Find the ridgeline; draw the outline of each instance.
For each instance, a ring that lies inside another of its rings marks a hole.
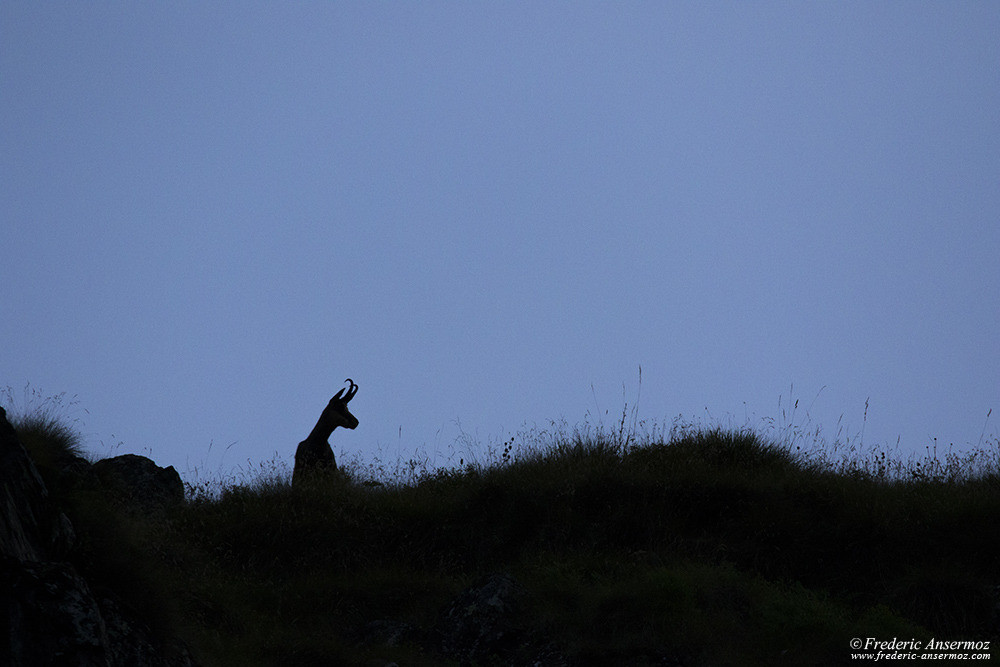
[[[46,430],[13,424],[78,536],[70,558],[95,588],[105,588],[164,637],[179,637],[203,665],[637,665],[834,665],[852,662],[852,639],[907,640],[925,648],[930,640],[989,642],[989,648],[960,653],[991,653],[1000,637],[1000,476],[995,463],[961,475],[938,463],[911,464],[904,474],[886,475],[886,465],[836,465],[799,454],[750,430],[690,429],[663,441],[604,436],[560,436],[517,453],[506,447],[496,463],[429,472],[404,482],[365,480],[351,468],[292,487],[289,475],[268,476],[211,490],[189,488],[186,501],[158,512],[138,511],[130,500],[72,481],[72,470],[56,464]]]

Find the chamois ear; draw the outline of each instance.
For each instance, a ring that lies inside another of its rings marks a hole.
[[[331,402],[337,400],[339,400],[344,392],[344,389],[339,390],[331,400]]]

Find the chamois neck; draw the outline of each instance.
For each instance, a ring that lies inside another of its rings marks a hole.
[[[332,432],[336,428],[336,424],[330,425],[326,423],[324,419],[321,418],[314,427],[307,438],[308,441],[313,442],[327,442]]]

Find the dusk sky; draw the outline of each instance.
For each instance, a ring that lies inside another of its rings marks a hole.
[[[351,406],[361,425],[330,438],[338,459],[425,455],[439,465],[474,440],[483,446],[549,420],[613,424],[626,401],[646,420],[757,423],[800,401],[795,420],[819,426],[827,440],[864,433],[863,442],[923,454],[927,446],[967,451],[1000,428],[1000,2],[784,2],[44,3],[9,1],[0,4],[0,386],[66,395],[92,454],[142,453],[183,474],[291,458],[330,398],[350,376],[361,388]]]

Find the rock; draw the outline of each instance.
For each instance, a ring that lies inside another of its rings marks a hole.
[[[7,419],[5,410],[0,407],[0,555],[20,560],[44,560],[51,555],[58,556],[72,541],[72,530],[70,522],[50,501],[48,492],[37,470]]]
[[[193,667],[195,663],[186,648],[178,641],[160,642],[138,616],[127,611],[110,595],[96,596],[86,580],[66,558],[73,543],[72,523],[56,506],[35,467],[6,417],[6,412],[0,407],[0,665],[12,667],[34,667],[40,665],[57,665],[69,667]],[[176,498],[175,491],[161,495]],[[163,481],[163,487],[169,488],[171,482]],[[156,473],[164,481],[168,475]]]
[[[492,574],[481,583],[463,592],[450,606],[444,618],[438,626],[442,636],[442,649],[444,653],[463,659],[473,659],[506,654],[524,632],[517,623],[520,600],[523,596],[523,591],[513,578],[505,574]]]
[[[542,667],[563,667],[569,663],[558,647],[530,627],[524,606],[525,590],[509,574],[495,573],[462,592],[451,602],[431,629],[421,629],[404,621],[380,620],[367,623],[359,632],[360,643],[370,646],[382,646],[389,649],[404,645],[414,646],[429,654],[436,654],[449,661],[457,661],[462,665],[498,665]]]
[[[148,627],[130,614],[114,599],[103,597],[98,600],[105,621],[108,643],[110,664],[133,667],[197,667],[196,663],[186,646],[178,640],[156,641]]]
[[[184,498],[184,488],[180,476],[172,466],[162,468],[148,458],[132,454],[128,454],[97,461],[91,468],[103,485],[119,496],[126,506],[145,511],[154,511],[166,509],[181,504]]]
[[[11,559],[4,563],[3,588],[3,612],[6,617],[8,634],[0,651],[0,663],[13,666],[64,664],[78,666],[109,666],[105,625],[95,598],[86,583],[69,563],[16,561]]]
[[[0,649],[0,664],[16,667],[33,667],[37,665],[64,665],[76,667],[194,667],[195,663],[186,648],[177,641],[161,646],[154,642],[148,628],[125,611],[112,598],[96,597],[87,583],[70,564],[59,562],[19,562],[8,559],[3,568],[0,615],[6,615],[8,635]]]
[[[385,620],[376,620],[366,624],[360,634],[361,643],[371,645],[379,645],[392,648],[405,644],[423,645],[427,643],[425,633],[412,625],[403,621]]]
[[[493,573],[477,585],[466,590],[453,601],[436,629],[441,638],[441,652],[449,657],[456,658],[463,664],[496,663],[510,665],[559,666],[567,663],[555,646],[530,631],[525,622],[523,603],[526,592],[509,574]]]

